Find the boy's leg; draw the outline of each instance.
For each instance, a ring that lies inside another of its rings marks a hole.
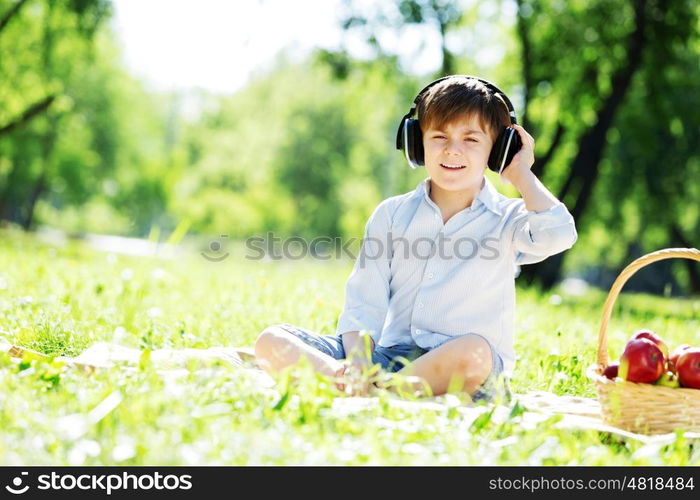
[[[273,373],[297,363],[302,356],[306,357],[311,363],[315,371],[326,376],[335,377],[342,375],[345,367],[340,361],[305,342],[279,325],[275,325],[267,328],[260,334],[255,344],[255,354],[258,365],[266,371]]]
[[[414,384],[416,390],[421,390],[423,384],[427,384],[435,396],[444,394],[451,388],[450,384],[458,384],[459,389],[473,395],[488,378],[493,367],[493,354],[489,343],[481,336],[474,334],[468,334],[450,340],[420,357],[398,372],[401,374],[420,378],[420,382]]]

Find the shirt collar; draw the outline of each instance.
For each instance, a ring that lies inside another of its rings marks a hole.
[[[485,183],[477,199],[481,201],[486,207],[497,215],[501,216],[502,212],[499,205],[500,200],[502,196],[495,188],[488,178],[485,177]]]
[[[500,195],[488,178],[484,177],[484,185],[474,202],[483,204],[486,208],[493,212],[497,215],[501,216],[502,212],[499,206]],[[426,178],[418,184],[415,192],[415,196],[421,196],[431,203],[434,203],[429,199],[430,185],[430,178]]]

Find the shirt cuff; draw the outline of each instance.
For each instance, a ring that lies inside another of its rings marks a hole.
[[[516,252],[516,264],[530,264],[539,262],[552,255],[557,254],[571,248],[577,240],[577,233],[574,220],[564,204],[560,202],[556,205],[541,212],[527,211],[525,218],[520,220],[520,224],[514,234],[514,248]]]
[[[560,202],[554,206],[546,210],[540,212],[528,211],[528,220],[530,231],[534,233],[571,224],[573,225],[574,221],[572,216],[564,204]]]

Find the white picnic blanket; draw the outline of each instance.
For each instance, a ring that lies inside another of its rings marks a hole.
[[[674,433],[649,436],[630,432],[607,425],[601,420],[599,403],[595,399],[557,395],[543,391],[533,391],[523,394],[513,394],[512,405],[517,401],[526,410],[521,416],[521,425],[534,428],[538,423],[548,420],[554,415],[562,416],[552,425],[556,428],[595,430],[616,435],[622,438],[633,439],[652,445],[671,443],[677,439]],[[273,387],[275,382],[269,375],[255,366],[251,349],[241,348],[212,347],[207,349],[157,349],[150,352],[150,361],[159,369],[171,370],[174,375],[194,361],[209,364],[213,361],[227,367],[247,370],[261,386]],[[512,406],[465,405],[458,397],[447,395],[412,401],[390,396],[389,405],[409,410],[426,410],[439,412],[456,411],[474,420],[482,413],[493,410],[492,420],[498,423],[506,421],[512,410]],[[71,364],[97,369],[132,368],[138,365],[143,354],[141,350],[111,343],[99,342],[92,345],[78,356],[59,358]],[[332,410],[335,415],[348,415],[380,408],[380,397],[339,397],[334,400]],[[0,352],[7,352],[12,356],[20,357],[28,352],[40,357],[44,356],[13,345],[0,338]],[[700,439],[700,433],[687,432],[684,436],[688,439]]]

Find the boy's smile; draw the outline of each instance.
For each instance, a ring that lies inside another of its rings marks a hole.
[[[483,129],[476,114],[435,128],[431,125],[423,134],[426,168],[431,180],[431,199],[443,210],[445,204],[450,206],[450,213],[458,208],[455,204],[460,203],[462,208],[468,207],[481,190],[485,171],[493,142],[489,133]]]

